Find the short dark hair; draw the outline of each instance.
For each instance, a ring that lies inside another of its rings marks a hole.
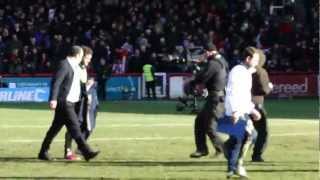
[[[68,52],[67,56],[72,57],[74,57],[78,55],[82,50],[83,49],[79,46],[76,45],[71,47],[70,48]]]
[[[258,53],[257,49],[251,46],[250,46],[246,48],[245,48],[242,54],[243,61],[245,61],[247,57],[251,57],[252,58],[255,53]]]
[[[81,46],[83,50],[84,54],[84,57],[86,55],[90,55],[88,54],[92,55],[93,53],[93,51],[90,47],[86,46]]]

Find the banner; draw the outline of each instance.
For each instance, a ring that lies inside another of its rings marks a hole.
[[[47,102],[49,98],[49,88],[47,87],[41,88],[40,86],[39,88],[35,87],[36,88],[0,88],[0,102]]]
[[[313,74],[270,74],[270,79],[274,86],[273,91],[272,91],[270,96],[282,97],[303,96],[317,96],[318,94],[318,85],[317,76]]]
[[[190,81],[191,75],[192,74],[169,74],[169,98],[174,98],[183,97],[185,95],[184,88],[189,81]]]
[[[33,87],[50,87],[51,83],[51,78],[47,77],[10,77],[4,77],[0,79],[1,81],[1,83],[6,84],[6,87],[12,88],[16,88]]]
[[[105,86],[106,92],[107,100],[136,100],[141,99],[141,77],[139,76],[122,76],[120,77],[112,77],[107,81],[106,88]]]
[[[167,97],[167,78],[166,73],[155,73],[156,83],[156,97],[159,98],[163,98]],[[142,82],[143,80],[142,87],[142,95],[143,97],[147,97],[146,91],[146,87],[145,80],[142,74]]]

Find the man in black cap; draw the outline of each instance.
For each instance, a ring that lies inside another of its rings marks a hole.
[[[192,158],[199,158],[208,155],[208,148],[206,142],[206,135],[208,135],[216,150],[216,155],[220,154],[222,151],[223,142],[222,141],[217,134],[216,128],[217,126],[217,119],[223,115],[224,109],[224,89],[226,84],[228,68],[228,64],[222,56],[218,52],[214,44],[210,43],[205,47],[206,52],[204,56],[207,62],[205,68],[198,73],[193,81],[191,81],[191,86],[195,86],[196,84],[200,83],[204,84],[208,91],[208,96],[206,97],[206,101],[203,107],[196,117],[195,122],[194,131],[195,137],[196,151],[189,155]]]

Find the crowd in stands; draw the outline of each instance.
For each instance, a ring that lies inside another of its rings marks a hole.
[[[242,48],[251,45],[264,49],[267,55],[266,68],[270,71],[290,72],[295,71],[313,72],[318,71],[319,19],[318,12],[319,3],[314,0],[302,2],[302,6],[298,6],[293,3],[286,4],[283,9],[270,13],[270,1],[250,0],[200,0],[167,0],[128,0],[124,1],[116,0],[66,0],[62,1],[50,0],[1,0],[0,5],[0,72],[13,74],[24,73],[43,73],[52,72],[60,60],[64,59],[67,49],[74,44],[90,46],[94,51],[91,71],[103,76],[112,73],[130,73],[141,72],[144,63],[152,61],[159,72],[185,72],[188,50],[194,47],[202,47],[209,41],[214,43],[232,66],[239,63]],[[176,60],[173,55],[178,55]]]

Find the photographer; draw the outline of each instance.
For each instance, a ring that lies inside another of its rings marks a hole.
[[[176,106],[176,110],[178,111],[182,111],[186,108],[191,108],[191,113],[198,113],[198,98],[205,97],[207,96],[207,90],[205,89],[204,88],[202,84],[196,85],[198,86],[192,85],[192,87],[190,82],[194,81],[195,78],[200,71],[204,62],[197,62],[190,65],[187,72],[191,72],[192,74],[193,75],[184,81],[183,90],[185,94],[184,96],[178,98],[179,101],[178,102]],[[190,103],[188,103],[188,101],[193,101]]]
[[[199,158],[208,155],[208,148],[206,142],[206,135],[208,135],[216,150],[216,156],[222,152],[222,142],[217,135],[216,128],[217,124],[216,120],[223,115],[224,99],[224,89],[226,84],[228,68],[228,65],[224,58],[219,54],[214,44],[210,43],[206,45],[206,50],[204,58],[207,62],[205,67],[196,76],[194,80],[189,83],[193,87],[197,84],[203,83],[208,91],[208,95],[205,103],[203,107],[196,117],[195,122],[194,131],[195,137],[196,151],[189,155],[192,158]]]

